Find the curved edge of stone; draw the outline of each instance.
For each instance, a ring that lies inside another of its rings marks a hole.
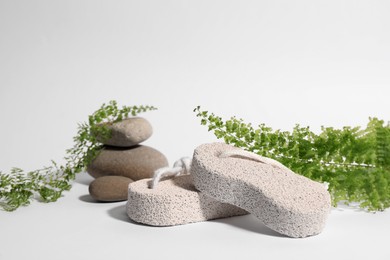
[[[239,158],[218,158],[222,152],[238,148],[222,143],[203,144],[195,149],[191,169],[194,184],[197,189],[219,201],[231,204],[240,207],[253,214],[267,226],[281,234],[291,237],[305,237],[320,234],[323,229],[331,208],[331,202],[329,192],[319,183],[289,171],[277,169],[271,166],[250,160]]]
[[[183,176],[179,176],[175,178],[161,181],[154,189],[150,189],[149,186],[151,179],[145,179],[134,182],[129,185],[128,194],[128,201],[126,207],[127,214],[129,218],[136,222],[152,226],[169,226],[186,224],[214,219],[236,216],[247,214],[247,212],[232,205],[219,202],[206,195],[199,192],[194,188],[191,176],[187,175]]]
[[[158,150],[152,147],[144,145],[137,145],[137,146],[126,148],[109,147],[109,146],[104,147],[96,157],[92,161],[88,166],[87,164],[86,172],[94,178],[98,178],[104,176],[122,176],[127,177],[135,181],[147,178],[151,178],[157,169],[168,166],[168,161],[165,155]]]
[[[111,132],[111,137],[107,140],[100,138],[102,137],[97,136],[97,140],[105,145],[117,147],[131,147],[141,143],[145,141],[151,137],[153,133],[153,128],[149,121],[142,117],[131,117],[122,120],[111,125],[106,125]]]
[[[129,178],[121,176],[103,176],[98,178],[97,178],[90,183],[88,189],[89,193],[93,199],[97,201],[104,202],[113,202],[126,201],[128,193],[127,192],[128,185],[134,181]]]

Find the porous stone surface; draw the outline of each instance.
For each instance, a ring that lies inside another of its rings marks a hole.
[[[247,212],[235,206],[220,202],[204,194],[197,191],[194,186],[190,175],[184,175],[171,179],[167,179],[162,181],[153,189],[148,188],[152,179],[146,179],[131,183],[128,190],[127,214],[133,221],[153,226],[167,226],[178,225],[215,219],[247,214]]]
[[[139,145],[129,148],[105,147],[87,168],[87,172],[93,177],[97,178],[103,176],[107,176],[111,175],[127,177],[135,181],[146,178],[151,178],[157,169],[168,166],[168,162],[165,156],[157,150],[148,146]]]
[[[305,237],[318,234],[322,231],[331,208],[331,201],[330,194],[323,185],[293,172],[287,169],[283,169],[256,161],[239,157],[219,157],[223,153],[238,148],[222,143],[213,143],[202,145],[195,149],[191,169],[195,187],[203,193],[219,201],[237,206],[253,214],[271,229],[290,237]]]
[[[96,200],[100,201],[109,202],[123,201],[127,200],[128,194],[128,185],[134,181],[128,178],[121,176],[104,176],[99,178],[98,178],[91,182],[89,186],[89,192],[92,197]]]
[[[102,143],[106,145],[114,146],[119,147],[130,147],[138,144],[148,139],[152,135],[153,131],[151,124],[145,119],[140,117],[133,117],[111,124],[105,124],[111,132],[111,137],[106,140],[98,136],[97,135],[97,140]]]

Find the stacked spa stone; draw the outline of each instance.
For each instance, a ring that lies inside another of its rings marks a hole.
[[[111,132],[111,138],[107,140],[100,140],[104,145],[103,149],[87,168],[87,172],[96,179],[89,185],[89,193],[95,200],[110,202],[127,200],[128,192],[128,186],[131,182],[147,178],[151,178],[157,169],[168,166],[168,162],[166,158],[162,153],[151,147],[140,144],[149,138],[153,132],[152,127],[146,119],[138,117],[133,117],[121,121],[108,126]]]

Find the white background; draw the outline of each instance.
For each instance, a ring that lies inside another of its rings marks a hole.
[[[339,0],[317,1],[185,1],[8,1],[0,0],[0,137],[0,170],[7,171],[14,166],[32,170],[49,164],[51,159],[61,162],[66,148],[71,147],[78,123],[83,121],[104,102],[114,99],[121,105],[149,104],[158,107],[158,111],[143,114],[154,126],[154,135],[144,143],[162,151],[171,162],[184,155],[191,155],[196,145],[216,140],[199,122],[192,110],[198,105],[225,118],[235,115],[255,124],[263,122],[272,127],[290,130],[297,123],[310,126],[317,132],[321,126],[365,125],[370,115],[389,121],[390,69],[390,3],[386,1],[345,1]],[[390,212],[372,214],[349,209],[334,209],[323,233],[316,237],[298,240],[278,237],[250,216],[169,228],[155,228],[136,225],[127,220],[122,203],[106,204],[93,204],[88,196],[89,177],[83,173],[74,184],[74,188],[56,203],[44,204],[38,202],[12,213],[0,212],[0,259],[106,259],[110,258],[147,259],[155,258],[192,259],[205,258],[210,255],[221,259],[287,257],[294,259],[366,258],[388,259],[387,243],[390,232]]]

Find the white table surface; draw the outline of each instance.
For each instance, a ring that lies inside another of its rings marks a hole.
[[[149,104],[158,107],[158,111],[142,114],[153,124],[154,134],[145,144],[154,147],[166,155],[171,164],[182,156],[190,156],[196,146],[216,139],[199,122],[192,111],[197,105],[226,119],[234,115],[256,125],[263,122],[275,129],[290,130],[297,123],[319,130],[321,125],[334,127],[366,125],[369,115],[389,121],[390,72],[390,2],[371,0],[290,1],[286,0],[237,1],[233,0],[182,0],[114,1],[90,0],[64,1],[39,0],[0,1],[0,171],[8,172],[13,166],[32,171],[48,164],[51,159],[61,162],[65,149],[71,147],[78,122],[82,122],[104,102],[114,99],[121,105]],[[84,173],[78,176],[73,188],[56,203],[45,204],[37,202],[11,213],[0,211],[0,260],[113,259],[309,259],[390,259],[390,209],[381,213],[372,214],[353,209],[333,209],[323,234],[305,239],[293,239],[277,236],[251,215],[167,228],[155,228],[132,223],[125,214],[124,203],[94,203],[88,195],[89,176]]]
[[[338,208],[332,210],[325,229],[320,235],[302,239],[294,239],[281,236],[267,228],[254,217],[250,215],[171,227],[153,227],[136,224],[129,220],[125,212],[125,202],[111,203],[95,203],[88,193],[88,184],[93,178],[83,172],[77,178],[72,189],[63,196],[58,202],[47,204],[34,201],[29,207],[21,208],[11,213],[0,211],[0,260],[27,259],[67,259],[138,259],[283,259],[355,259],[390,259],[389,243],[390,225],[390,210],[373,214],[350,208]]]

